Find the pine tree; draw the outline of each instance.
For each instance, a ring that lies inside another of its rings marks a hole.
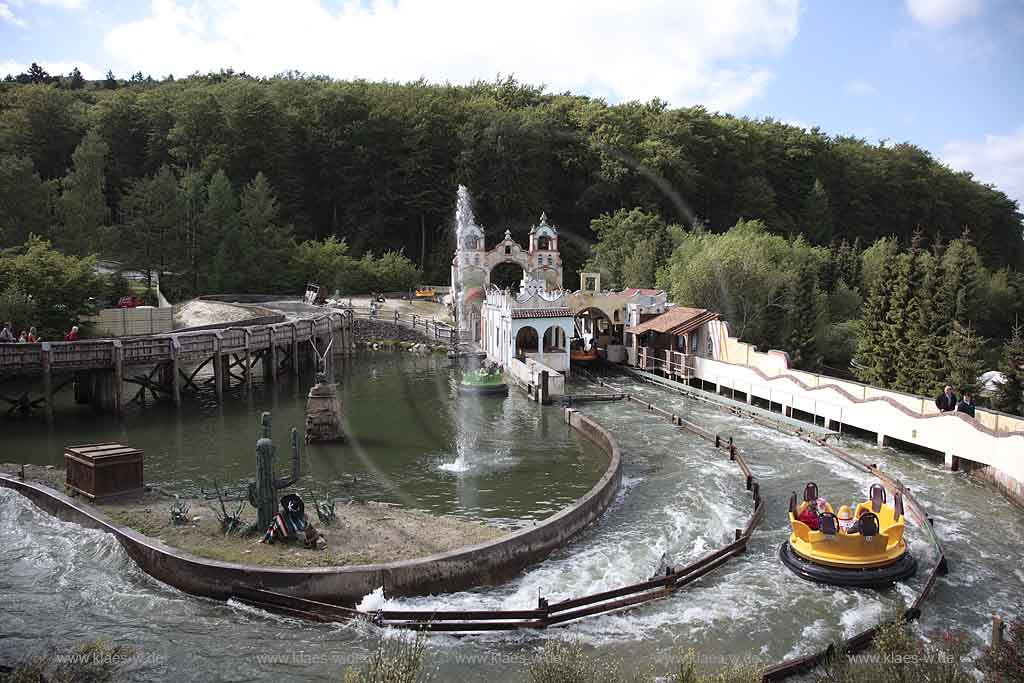
[[[230,182],[223,170],[219,170],[212,176],[207,189],[207,200],[202,218],[203,250],[205,257],[210,263],[210,286],[217,291],[227,292],[234,288],[237,273],[231,266],[232,256],[237,256],[240,248],[240,236],[238,230],[238,202]]]
[[[948,383],[952,385],[958,394],[968,393],[977,394],[978,386],[978,379],[983,369],[982,351],[984,342],[974,331],[970,326],[965,326],[954,320],[952,325],[947,356],[947,371],[946,375]]]
[[[887,387],[893,374],[892,359],[887,355],[883,347],[883,336],[889,310],[892,281],[891,277],[875,277],[871,284],[871,288],[864,306],[855,360],[857,377],[863,382],[883,387]],[[893,253],[887,250],[882,256],[882,269],[886,272],[891,272],[896,259]]]
[[[183,207],[178,182],[169,166],[162,166],[155,175],[135,181],[121,204],[125,211],[125,222],[122,228],[122,240],[132,264],[147,271],[148,284],[152,284],[151,277],[153,270],[161,274],[171,268],[176,269],[181,266],[185,256],[182,226]]]
[[[291,229],[280,225],[278,203],[265,176],[261,171],[243,190],[240,204],[239,217],[240,237],[243,244],[243,258],[239,266],[246,279],[245,284],[259,291],[276,292],[287,287],[286,277],[289,252],[292,246]]]
[[[812,243],[821,244],[831,239],[833,234],[833,225],[830,202],[827,190],[820,179],[815,179],[812,187],[804,199],[803,211],[805,224],[807,228],[807,237]]]
[[[1003,345],[1002,354],[1001,372],[1005,381],[997,387],[993,400],[993,407],[997,410],[1016,415],[1024,416],[1024,331],[1019,323],[1013,326],[1011,338]]]
[[[206,197],[206,188],[199,174],[195,171],[190,169],[182,176],[180,189],[182,200],[182,211],[183,242],[187,255],[185,273],[191,286],[192,293],[196,295],[200,293],[200,274],[202,270],[203,243],[202,234],[202,218]]]
[[[940,273],[937,259],[923,250],[917,254],[920,283],[908,306],[907,314],[908,328],[906,345],[897,368],[896,386],[907,392],[932,396],[943,386],[946,350],[944,337],[936,331],[947,326],[935,304],[940,285]]]
[[[786,338],[783,347],[789,353],[793,367],[805,369],[812,369],[820,365],[817,334],[823,326],[822,316],[826,314],[824,295],[818,283],[818,278],[810,266],[804,266],[797,277],[793,278],[788,287],[784,304]]]
[[[47,84],[51,82],[52,78],[45,69],[33,61],[28,70],[27,74],[29,82],[36,84]]]
[[[61,223],[56,242],[63,251],[86,256],[98,250],[100,241],[100,229],[106,222],[108,215],[105,192],[105,177],[109,148],[95,131],[89,131],[77,146],[72,156],[73,169],[60,182],[62,192],[57,204],[57,213]]]
[[[944,309],[945,317],[966,326],[975,320],[985,319],[985,301],[982,295],[984,273],[982,264],[976,248],[963,237],[949,243],[945,249],[942,258],[943,281],[938,304]]]
[[[909,336],[911,306],[920,288],[920,279],[918,269],[918,260],[919,248],[916,243],[910,251],[900,254],[896,258],[896,267],[886,279],[891,279],[889,299],[886,315],[881,329],[880,342],[881,352],[889,361],[888,370],[884,376],[886,380],[885,387],[903,390],[907,390],[906,386],[901,386],[897,379],[901,370],[905,373],[914,362]]]
[[[82,89],[85,85],[85,80],[77,66],[76,65],[68,75],[68,88],[74,90]]]
[[[104,89],[113,90],[118,88],[119,83],[112,71],[108,69],[103,85]]]

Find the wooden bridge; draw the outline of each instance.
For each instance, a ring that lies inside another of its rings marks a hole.
[[[299,374],[301,364],[314,362],[317,348],[322,355],[331,344],[326,360],[330,372],[334,356],[352,352],[355,346],[352,330],[353,313],[336,310],[309,318],[264,325],[244,326],[116,339],[10,344],[0,344],[0,377],[42,375],[42,396],[34,399],[26,392],[19,397],[2,397],[9,405],[8,414],[32,414],[41,406],[48,423],[54,420],[54,395],[65,387],[73,384],[76,402],[92,405],[99,410],[120,414],[124,400],[125,383],[139,385],[133,400],[145,401],[147,390],[155,397],[161,393],[171,395],[176,406],[181,406],[183,389],[198,389],[196,377],[203,368],[212,365],[213,376],[200,381],[213,382],[219,401],[233,379],[251,386],[254,365],[259,361],[267,380],[274,381],[280,374]]]

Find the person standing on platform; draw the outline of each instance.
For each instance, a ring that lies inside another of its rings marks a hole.
[[[958,402],[958,400],[952,386],[946,385],[942,394],[941,394],[936,398],[935,403],[940,412],[951,412],[955,410]]]
[[[78,340],[78,330],[79,330],[78,326],[73,326],[69,332],[65,336],[63,340],[69,342]]]
[[[5,324],[2,330],[0,330],[0,343],[12,343],[16,341],[14,335],[12,328],[12,323],[8,321]]]
[[[972,418],[975,418],[975,405],[972,394],[965,392],[961,400],[957,403],[956,412],[964,414]]]

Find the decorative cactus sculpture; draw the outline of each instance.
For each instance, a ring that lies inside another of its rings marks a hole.
[[[264,412],[261,417],[262,437],[257,441],[256,448],[257,471],[255,483],[250,483],[248,489],[249,502],[257,511],[257,526],[263,532],[272,524],[277,508],[279,491],[292,485],[299,477],[300,461],[298,431],[293,427],[291,431],[292,461],[292,470],[290,476],[276,479],[274,473],[275,447],[271,438],[271,422],[270,413]]]

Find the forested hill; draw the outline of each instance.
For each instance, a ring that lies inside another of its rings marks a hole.
[[[33,231],[72,251],[110,243],[89,237],[89,230],[108,237],[131,220],[124,199],[169,169],[182,189],[205,186],[223,168],[236,194],[262,171],[279,206],[281,223],[292,225],[296,239],[346,238],[353,254],[403,249],[435,282],[446,279],[451,256],[450,233],[457,183],[470,187],[479,219],[495,239],[508,226],[520,237],[543,210],[564,232],[582,238],[564,240],[568,284],[587,255],[591,219],[623,207],[639,207],[687,227],[700,220],[710,231],[724,231],[742,218],[761,218],[771,231],[783,234],[803,233],[812,244],[827,244],[840,237],[868,244],[890,234],[907,244],[916,227],[949,241],[968,228],[988,265],[1024,267],[1019,208],[1001,192],[952,171],[912,144],[874,146],[860,139],[809,131],[773,120],[753,121],[693,108],[671,108],[660,102],[616,104],[569,94],[553,94],[509,79],[466,86],[353,82],[301,77],[256,78],[223,73],[157,82],[144,79],[0,85],[0,246],[19,244]],[[61,194],[80,192],[89,183],[102,183],[108,211],[59,211]],[[75,150],[91,130],[99,137],[99,170],[76,172]]]

